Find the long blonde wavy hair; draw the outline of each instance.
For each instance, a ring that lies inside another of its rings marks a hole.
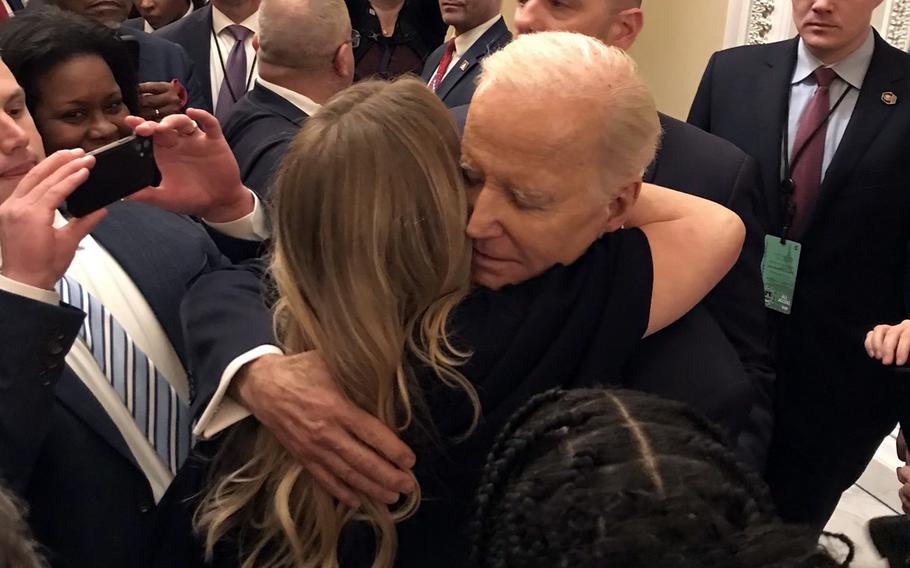
[[[363,82],[341,93],[309,119],[291,145],[275,179],[274,246],[271,267],[279,295],[275,310],[276,332],[287,354],[317,349],[340,388],[350,400],[399,432],[411,425],[420,396],[408,361],[427,366],[443,381],[468,393],[478,413],[477,393],[456,368],[467,357],[450,343],[446,329],[450,313],[469,291],[470,245],[465,235],[467,205],[458,163],[460,143],[450,114],[425,85],[411,78],[391,82]],[[243,567],[277,567],[332,568],[338,566],[337,548],[342,528],[354,518],[370,522],[376,534],[375,568],[392,565],[396,547],[395,522],[414,512],[420,499],[417,491],[394,511],[362,494],[362,508],[356,512],[332,498],[263,426],[251,420],[232,430],[215,459],[212,479],[195,515],[196,529],[204,538],[209,559],[217,542],[228,536],[239,539]]]

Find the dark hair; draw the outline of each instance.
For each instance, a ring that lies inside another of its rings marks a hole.
[[[0,48],[3,60],[26,93],[26,104],[33,115],[42,95],[38,87],[40,79],[55,67],[80,55],[98,55],[107,63],[121,91],[124,103],[132,114],[139,113],[138,84],[136,67],[129,49],[113,30],[88,18],[51,6],[45,6],[38,9],[24,11],[0,25]]]
[[[838,563],[818,544],[817,535],[805,528],[784,526],[776,517],[765,486],[757,476],[739,465],[718,429],[686,406],[640,393],[599,389],[565,391],[555,390],[537,395],[512,417],[493,446],[478,493],[472,566],[479,568],[528,568],[566,566],[574,568],[637,567],[709,568],[796,567],[812,568],[847,566],[853,557],[852,543],[845,537],[832,534],[849,548],[845,564]]]

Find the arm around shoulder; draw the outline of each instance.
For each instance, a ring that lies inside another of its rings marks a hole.
[[[651,248],[654,276],[650,317],[646,335],[650,335],[675,321],[700,301],[727,273],[739,257],[745,236],[745,228],[737,213],[710,201],[650,184],[645,184],[626,224],[640,227],[647,237]]]

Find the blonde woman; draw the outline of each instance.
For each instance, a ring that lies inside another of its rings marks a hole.
[[[513,285],[468,291],[472,256],[468,239],[465,189],[458,166],[459,148],[453,122],[440,102],[420,83],[408,78],[391,83],[364,82],[338,95],[308,121],[287,154],[276,182],[275,245],[271,269],[278,293],[275,315],[278,339],[287,353],[319,352],[341,395],[399,433],[417,451],[416,479],[421,490],[393,505],[362,492],[357,508],[341,503],[314,480],[320,464],[296,461],[265,426],[248,419],[214,441],[210,457],[192,462],[178,476],[162,507],[163,540],[159,566],[199,565],[332,568],[463,565],[471,500],[493,437],[512,411],[533,395],[555,386],[583,386],[615,380],[640,338],[672,322],[702,297],[734,262],[742,241],[742,226],[733,214],[714,204],[630,180],[627,188],[608,176],[616,185],[594,195],[609,213],[603,231],[580,249],[577,257],[554,265]],[[618,99],[636,107],[640,119],[628,129],[624,162],[613,164],[623,176],[637,177],[652,158],[659,131],[653,102],[625,55],[581,37],[562,37],[548,50],[582,49],[590,66],[611,64]],[[186,302],[194,309],[220,301],[206,286],[222,276],[216,273],[198,281],[199,294]],[[221,332],[231,331],[230,307],[221,302],[211,317]],[[466,175],[473,195],[479,189],[475,171]],[[618,230],[623,221],[643,228]],[[190,342],[212,343],[197,334]],[[551,40],[529,36],[523,43]],[[589,68],[582,75],[599,76]]]

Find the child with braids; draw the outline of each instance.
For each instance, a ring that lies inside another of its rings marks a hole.
[[[623,567],[724,568],[815,568],[848,566],[853,556],[852,544],[844,536],[832,535],[850,549],[842,564],[818,544],[812,532],[779,524],[761,480],[739,466],[716,428],[684,405],[635,392],[600,389],[554,390],[537,395],[518,411],[499,436],[488,459],[477,501],[472,567],[481,568]]]

